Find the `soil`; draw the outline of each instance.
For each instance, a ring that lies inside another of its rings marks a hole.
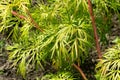
[[[7,54],[7,51],[5,51],[5,44],[9,43],[9,40],[5,40],[5,38],[1,33],[0,35],[0,80],[24,80],[21,76],[16,74],[16,69],[11,69],[9,65],[11,64],[8,62]],[[90,57],[87,59],[86,59],[85,63],[81,67],[85,73],[86,73],[88,78],[92,80],[95,80],[94,73],[95,72],[93,72],[95,68],[95,64],[97,63],[96,61],[97,57],[97,53],[96,51],[92,51],[91,53],[90,51]],[[106,45],[102,46],[102,51],[103,51],[107,48],[112,46],[113,45],[112,41],[118,36],[120,37],[120,26],[119,22],[118,17],[117,15],[113,15],[112,21],[112,25],[111,34],[109,35],[107,35],[107,37],[109,44],[105,46]],[[39,77],[43,76],[45,72],[40,71],[36,72],[37,71],[33,71],[29,72],[29,75],[27,75],[27,80],[36,80],[36,77],[39,76]]]

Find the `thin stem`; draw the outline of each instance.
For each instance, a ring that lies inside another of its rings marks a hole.
[[[26,9],[27,13],[30,18],[31,22],[35,25],[33,26],[37,26],[35,27],[41,31],[41,32],[45,31],[39,27],[39,25],[35,22],[30,13],[28,9]]]
[[[96,44],[96,48],[98,53],[99,60],[100,58],[101,60],[102,56],[99,43],[98,40],[97,30],[95,22],[95,20],[92,7],[91,2],[92,1],[88,0],[88,7],[90,15],[92,22],[93,29],[94,31],[94,35]]]
[[[42,32],[44,31],[39,27],[39,26],[34,20],[31,15],[28,11],[27,9],[27,11],[29,16],[32,24],[34,25],[34,27],[38,29]],[[11,11],[11,13],[15,16],[20,17],[18,18],[26,20],[28,18],[24,17],[26,16],[20,15],[15,11]]]
[[[72,65],[79,71],[79,72],[82,76],[84,80],[88,80],[80,67],[79,65],[79,67],[75,64]]]

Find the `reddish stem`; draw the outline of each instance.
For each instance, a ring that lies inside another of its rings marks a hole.
[[[16,13],[18,12],[13,11],[10,12],[15,16],[19,15]]]
[[[39,26],[34,20],[30,14],[31,13],[28,13],[30,18],[31,22],[34,26],[34,27],[38,29],[42,32],[44,31],[39,27]],[[22,15],[20,15],[15,11],[11,11],[11,12],[13,15],[25,20],[26,20],[26,17]],[[28,12],[28,10],[26,11]]]
[[[79,72],[82,76],[84,80],[88,80],[80,67],[79,65],[79,67],[75,64],[72,65],[79,71]]]
[[[38,27],[40,26],[35,22],[30,13],[28,9],[26,9],[28,16],[30,17],[31,21],[34,25],[35,27],[36,25],[36,28],[40,30],[42,33],[44,30]]]
[[[27,18],[22,15],[19,15],[17,12],[13,11],[10,12],[15,16],[17,16],[22,19],[26,19]]]
[[[90,15],[92,22],[92,24],[94,32],[95,41],[96,43],[96,47],[98,54],[99,59],[103,58],[102,57],[102,56],[99,43],[98,40],[97,30],[95,22],[95,20],[92,8],[91,2],[92,1],[88,0],[88,7]]]

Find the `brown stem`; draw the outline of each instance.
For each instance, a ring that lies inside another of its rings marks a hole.
[[[84,80],[88,80],[80,67],[79,65],[79,67],[75,64],[72,65],[79,71],[82,76]]]
[[[44,31],[39,27],[39,26],[34,20],[30,14],[31,13],[28,13],[32,24],[34,25],[34,27],[38,29],[42,32]],[[20,15],[15,11],[11,11],[11,12],[13,15],[25,20],[26,20],[26,17],[22,15]],[[28,12],[28,11],[27,10],[27,12]]]
[[[102,56],[99,43],[98,40],[97,30],[95,22],[95,20],[92,8],[91,2],[92,1],[88,0],[88,7],[90,15],[92,22],[92,24],[94,32],[95,41],[96,43],[96,47],[98,54],[99,59],[103,58],[102,57]]]
[[[35,25],[33,26],[37,26],[35,27],[41,31],[41,32],[45,31],[39,27],[39,25],[35,22],[30,13],[28,9],[26,9],[27,13],[30,18],[31,22]]]

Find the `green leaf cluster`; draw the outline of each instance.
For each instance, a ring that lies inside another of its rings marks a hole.
[[[97,75],[96,76],[98,80],[120,80],[120,43],[117,43],[116,45],[111,48],[107,49],[103,56],[103,60],[102,58],[99,63],[96,65]]]
[[[90,35],[92,31],[90,23],[88,18],[89,14],[87,9],[87,5],[86,1],[72,0],[57,0],[52,2],[50,1],[49,0],[47,5],[43,4],[40,3],[35,6],[31,8],[29,0],[19,1],[14,0],[3,5],[1,2],[1,9],[0,8],[1,14],[5,14],[6,15],[1,15],[2,24],[1,22],[2,27],[0,27],[2,33],[6,33],[6,32],[10,31],[10,33],[8,33],[8,39],[12,39],[12,43],[11,45],[7,45],[6,49],[9,51],[9,60],[12,64],[11,67],[16,67],[18,72],[25,78],[26,76],[27,71],[36,69],[40,69],[44,70],[46,68],[44,67],[46,63],[50,63],[55,69],[65,68],[68,66],[72,66],[70,65],[74,62],[83,63],[86,58],[88,55],[88,51],[92,45],[91,43],[92,39]],[[26,8],[29,9],[30,12],[33,18],[37,23],[37,24],[41,26],[39,27],[44,29],[44,32],[40,32],[39,30],[35,29],[33,23],[32,25],[30,21],[28,17],[26,20],[23,20],[16,16],[13,16],[11,12],[13,10],[18,11],[19,14],[29,17],[29,15],[27,15]],[[2,6],[8,7],[9,11],[5,11],[3,10],[7,10]],[[11,28],[7,27],[6,26],[11,26],[9,27]],[[5,3],[4,0],[2,2]]]
[[[7,36],[7,39],[11,40],[12,44],[10,44],[6,45],[6,48],[9,52],[9,60],[11,63],[11,67],[16,67],[18,72],[25,78],[29,70],[39,69],[44,70],[47,63],[51,64],[56,70],[61,69],[63,69],[67,67],[70,67],[73,62],[81,63],[85,62],[84,61],[88,56],[90,48],[92,48],[94,44],[93,41],[94,37],[93,36],[93,32],[91,24],[91,22],[88,10],[87,1],[85,0],[48,0],[45,4],[41,2],[39,2],[35,5],[34,6],[32,0],[1,0],[0,3],[0,33],[1,33]],[[92,0],[93,6],[94,11],[98,28],[99,35],[101,36],[101,41],[105,41],[106,40],[106,36],[105,36],[110,30],[109,23],[110,19],[108,19],[109,21],[104,22],[104,18],[111,16],[111,13],[109,16],[108,14],[110,10],[108,9],[114,10],[115,13],[119,12],[118,11],[118,7],[120,7],[119,3],[120,3],[118,0]],[[32,17],[35,21],[43,30],[43,32],[41,32],[34,27],[36,27],[32,22],[28,13],[26,9],[29,11]],[[16,16],[11,13],[11,11],[16,11],[17,13],[26,17],[26,19],[20,19],[19,16]]]

